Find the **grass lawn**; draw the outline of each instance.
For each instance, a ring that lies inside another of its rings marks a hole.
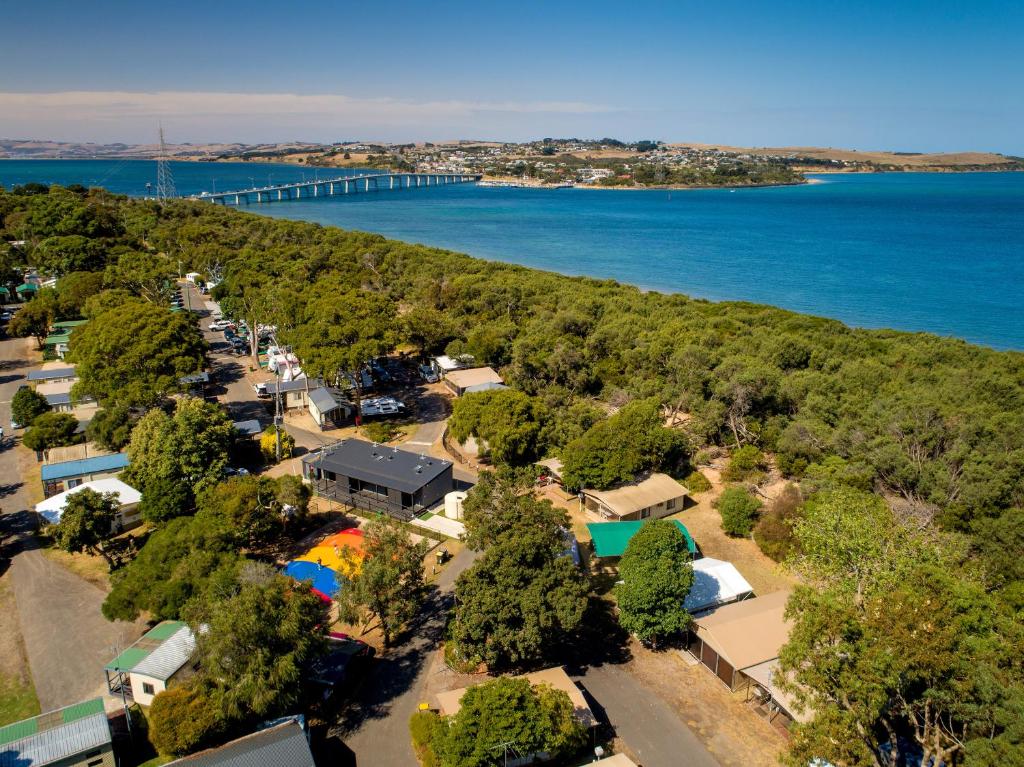
[[[166,756],[158,755],[138,765],[138,767],[157,767],[166,764],[171,761],[172,758]]]
[[[29,683],[16,676],[4,674],[0,676],[0,726],[1,726],[40,714],[40,707],[33,688]]]

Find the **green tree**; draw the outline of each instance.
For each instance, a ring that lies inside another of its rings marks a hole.
[[[271,478],[254,476],[241,476],[211,485],[201,492],[197,498],[198,508],[197,516],[221,518],[227,528],[235,532],[239,544],[251,548],[260,548],[276,541],[282,528],[282,509],[277,497],[277,483]]]
[[[541,436],[547,416],[546,409],[540,401],[520,391],[509,389],[502,389],[468,394],[456,399],[449,423],[450,434],[461,443],[473,436],[479,440],[483,454],[497,464],[524,465],[537,459],[542,453]]]
[[[477,483],[468,493],[463,506],[467,545],[471,548],[480,551],[508,537],[513,537],[521,531],[535,530],[549,536],[556,536],[560,528],[569,528],[569,518],[565,510],[554,506],[549,500],[537,498],[533,491],[533,474],[528,470],[500,468],[496,471],[481,472]]]
[[[659,639],[682,632],[690,626],[691,618],[684,605],[693,583],[692,556],[689,551],[685,537],[674,522],[667,520],[648,520],[629,542],[620,562],[619,574],[622,582],[615,586],[614,593],[619,610],[619,620],[622,627],[642,640],[651,642],[656,646]]]
[[[643,471],[676,468],[685,459],[688,448],[686,437],[680,432],[663,427],[658,405],[653,400],[629,403],[613,416],[594,425],[580,438],[569,443],[563,450],[563,479],[568,487],[602,489],[633,480]]]
[[[170,301],[176,274],[175,268],[165,255],[132,251],[120,254],[116,262],[108,265],[105,274],[106,283],[112,287],[124,289],[149,302],[165,307]]]
[[[348,622],[361,622],[366,628],[376,618],[383,633],[385,644],[389,643],[415,615],[421,604],[424,593],[424,558],[428,550],[427,542],[414,543],[405,529],[388,519],[379,519],[369,523],[365,529],[364,546],[365,557],[359,567],[352,561],[354,575],[347,579],[338,597],[339,614]]]
[[[115,405],[115,406],[98,410],[86,427],[86,435],[87,439],[105,449],[119,451],[126,447],[129,442],[132,430],[137,419],[129,408]]]
[[[104,245],[97,240],[80,234],[71,234],[63,236],[52,236],[42,241],[33,253],[33,263],[45,272],[57,277],[78,271],[96,271],[102,268],[106,255]]]
[[[75,329],[70,342],[70,360],[77,363],[76,371],[79,378],[74,391],[95,396],[104,406],[151,407],[171,393],[181,390],[180,378],[201,369],[204,363],[205,345],[188,313],[172,313],[165,307],[134,299],[125,302],[115,309],[107,309],[95,315],[84,325]]]
[[[756,447],[752,445],[744,445],[733,451],[728,467],[722,472],[722,478],[728,481],[742,481],[763,471],[765,467],[765,461],[763,453]]]
[[[101,292],[103,287],[103,275],[97,272],[78,271],[67,274],[60,279],[57,288],[57,313],[63,319],[75,319],[81,317],[86,301],[91,297]]]
[[[44,451],[54,447],[66,446],[81,441],[81,437],[77,434],[78,422],[76,418],[69,413],[57,412],[46,412],[36,417],[28,428],[23,437],[22,443],[31,450]]]
[[[212,686],[212,696],[227,720],[258,720],[290,712],[302,698],[306,668],[325,648],[325,634],[329,621],[323,602],[308,586],[295,584],[291,579],[275,574],[269,567],[250,564],[244,568],[238,589],[229,596],[200,600],[190,608],[190,622],[196,627],[202,623],[208,628],[199,634],[198,655],[203,677]]]
[[[45,413],[49,412],[50,407],[45,397],[32,388],[27,386],[15,392],[11,402],[11,411],[12,419],[22,426],[30,426],[35,419]]]
[[[241,559],[237,552],[234,534],[220,519],[183,517],[172,520],[151,535],[133,561],[112,576],[112,587],[101,608],[107,620],[135,620],[143,611],[153,620],[179,619],[186,603],[209,592],[220,593],[236,584]]]
[[[55,542],[61,549],[73,553],[87,551],[102,556],[112,570],[114,562],[103,543],[111,537],[114,523],[120,504],[116,493],[97,493],[89,487],[68,496],[60,521],[51,530]]]
[[[146,480],[145,488],[139,508],[144,520],[159,527],[172,519],[193,513],[196,503],[192,487],[187,483],[180,480],[163,477],[157,477]]]
[[[588,583],[569,556],[563,556],[566,545],[560,533],[528,528],[503,538],[488,548],[472,567],[460,575],[456,583],[456,606],[450,632],[458,650],[464,658],[485,662],[491,668],[520,665],[536,661],[579,627],[587,605]]]
[[[742,537],[750,535],[762,505],[760,501],[741,487],[735,486],[726,488],[714,504],[722,517],[722,528],[728,535]]]
[[[272,425],[267,427],[260,436],[260,450],[266,461],[276,463],[278,459],[278,430]],[[295,441],[294,437],[282,428],[280,429],[281,455],[282,459],[291,457],[295,446]]]
[[[190,680],[186,683],[166,689],[155,696],[147,712],[149,727],[148,738],[158,754],[175,757],[184,756],[214,743],[225,727],[225,723],[208,689],[200,680]]]
[[[19,337],[35,337],[39,349],[43,348],[45,340],[57,315],[57,309],[55,293],[49,289],[44,289],[21,308],[9,322],[8,329],[11,335]]]
[[[586,730],[575,716],[574,707],[567,693],[545,685],[531,686],[527,679],[500,677],[468,688],[460,703],[459,713],[447,719],[448,728],[442,728],[439,745],[440,763],[445,767],[498,767],[505,763],[506,753],[524,756],[544,752],[556,760],[571,755],[586,743]]]
[[[152,410],[140,419],[133,430],[127,450],[131,465],[127,471],[130,483],[141,489],[144,497],[152,485],[160,480],[185,483],[196,493],[220,481],[228,461],[228,453],[233,440],[234,430],[228,417],[218,405],[194,398],[182,398],[176,404],[173,416],[159,410]]]

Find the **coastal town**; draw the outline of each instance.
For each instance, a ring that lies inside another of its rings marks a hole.
[[[975,529],[991,540],[1013,540],[1013,509],[971,520],[962,493],[999,510],[1020,473],[995,458],[1004,448],[979,437],[969,448],[979,459],[947,494],[903,493],[891,467],[923,461],[936,474],[953,458],[938,447],[928,458],[889,420],[905,397],[934,384],[903,365],[881,363],[869,377],[858,371],[867,349],[890,363],[942,342],[949,380],[1007,376],[1012,358],[926,337],[860,331],[749,305],[715,305],[506,266],[357,233],[255,217],[200,201],[127,199],[96,189],[33,185],[0,192],[2,279],[3,571],[2,749],[20,765],[295,765],[677,765],[859,764],[898,751],[891,764],[958,764],[965,750],[1005,748],[1018,680],[998,648],[1020,640],[1014,602],[1020,577],[999,546],[962,545]],[[1004,400],[989,388],[949,391],[949,402],[972,399],[975,436]],[[904,701],[949,702],[951,693],[976,696],[973,715],[957,705],[939,718],[908,716]],[[837,679],[831,620],[851,627],[842,647],[852,666]],[[966,691],[981,669],[1004,682],[998,695]],[[859,683],[867,673],[891,686],[886,703]],[[873,736],[835,743],[844,726],[877,728]],[[832,427],[815,415],[842,381],[846,391],[830,405]],[[850,445],[848,430],[875,436]],[[951,631],[931,631],[935,614]]]

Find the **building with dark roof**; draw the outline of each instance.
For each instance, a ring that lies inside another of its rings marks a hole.
[[[0,767],[115,767],[111,732],[102,699],[97,698],[0,727]]]
[[[359,509],[384,513],[406,520],[440,502],[453,488],[453,469],[451,461],[355,439],[347,439],[328,446],[303,458],[303,472],[319,495]]]
[[[222,746],[206,750],[169,763],[168,767],[315,767],[315,762],[311,753],[306,735],[297,717],[293,717],[284,722],[230,742]]]

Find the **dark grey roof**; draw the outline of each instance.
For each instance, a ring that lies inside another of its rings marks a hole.
[[[304,390],[308,387],[310,391],[324,387],[321,379],[317,378],[307,379],[306,377],[287,382],[273,382],[267,383],[266,388],[267,392],[272,395],[277,394],[279,388],[281,393]]]
[[[233,422],[233,426],[237,431],[246,436],[254,436],[262,433],[262,427],[258,419],[250,419],[246,420]]]
[[[62,368],[30,371],[25,378],[30,381],[45,381],[60,378],[76,377],[75,367],[66,367]]]
[[[71,404],[71,396],[69,392],[64,392],[62,393],[46,394],[44,396],[47,402],[51,407],[61,405]]]
[[[305,734],[296,719],[292,720],[274,727],[245,736],[218,748],[211,749],[171,762],[166,766],[198,767],[316,767]]]
[[[304,461],[324,470],[374,483],[405,492],[415,492],[452,467],[451,462],[430,456],[390,447],[383,446],[357,439],[348,439],[325,447],[320,452],[307,457]]]
[[[326,413],[339,408],[343,406],[338,397],[328,388],[323,387],[310,391],[309,399],[321,413]]]

